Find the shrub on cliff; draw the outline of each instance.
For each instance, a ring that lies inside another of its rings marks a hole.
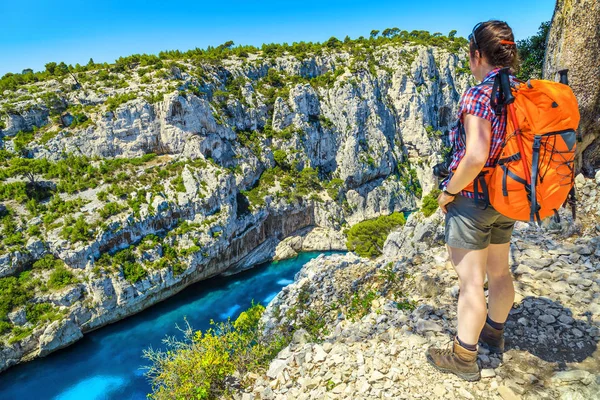
[[[430,193],[426,195],[423,199],[421,210],[425,217],[429,217],[437,210],[438,206],[437,198],[441,192],[439,189],[433,189]]]
[[[35,325],[41,322],[43,323],[58,320],[62,317],[63,313],[56,307],[49,303],[29,303],[26,307],[26,317],[28,321]]]
[[[228,394],[226,379],[236,372],[242,375],[247,372],[263,369],[287,343],[283,337],[266,338],[262,336],[259,321],[265,309],[261,304],[253,304],[249,309],[241,313],[236,320],[217,323],[211,320],[211,327],[204,332],[194,331],[188,325],[184,332],[184,341],[179,341],[171,337],[163,341],[169,349],[165,351],[149,349],[144,351],[144,357],[151,362],[146,375],[151,380],[153,391],[148,397],[152,399],[215,399]]]
[[[360,256],[373,258],[382,254],[383,245],[389,233],[396,227],[404,225],[406,221],[403,213],[396,212],[386,216],[381,216],[377,218],[363,221],[352,226],[349,230],[347,235],[348,239],[346,244],[348,249],[355,252]]]
[[[112,259],[106,258],[98,265],[109,265],[115,267],[120,267],[123,273],[125,279],[131,283],[135,283],[147,276],[147,271],[136,261],[136,257],[131,247],[130,247],[113,254]]]
[[[126,93],[122,94],[118,94],[112,97],[107,98],[105,102],[109,111],[115,111],[117,107],[129,101],[137,98],[137,95],[134,93]]]
[[[25,271],[20,274],[18,278],[13,276],[9,277],[0,278],[0,321],[7,321],[7,314],[17,307],[25,304],[31,297],[33,293],[33,285],[30,276],[31,275],[30,271]]]
[[[276,163],[280,168],[284,170],[288,170],[289,168],[289,164],[287,161],[287,155],[285,151],[281,150],[278,149],[273,152],[274,159]]]
[[[68,270],[63,266],[58,266],[50,275],[48,282],[48,287],[54,289],[60,289],[70,284],[73,284],[77,282],[77,280],[74,276],[73,273]]]
[[[83,216],[79,216],[77,220],[70,216],[66,216],[63,227],[59,235],[64,239],[74,243],[81,241],[86,242],[93,238],[94,234],[94,229],[85,220]]]

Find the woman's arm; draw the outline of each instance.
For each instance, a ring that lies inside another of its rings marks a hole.
[[[451,179],[446,188],[449,193],[458,193],[471,183],[481,171],[487,161],[489,154],[491,142],[491,124],[489,120],[465,113],[463,117],[463,122],[466,135],[466,151]],[[446,212],[446,205],[452,201],[454,197],[442,193],[438,198],[438,202],[443,212]]]

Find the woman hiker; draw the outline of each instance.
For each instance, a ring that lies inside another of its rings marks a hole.
[[[501,353],[504,349],[504,325],[514,300],[514,289],[509,266],[509,254],[510,240],[515,221],[498,213],[492,206],[482,207],[480,202],[476,203],[471,184],[484,167],[493,166],[498,160],[506,128],[506,112],[496,116],[490,105],[492,85],[482,84],[468,89],[462,96],[459,107],[459,123],[450,136],[453,152],[448,170],[453,171],[442,183],[443,191],[438,198],[439,206],[445,214],[445,237],[451,261],[459,277],[460,293],[458,300],[458,326],[452,349],[430,348],[427,352],[427,360],[440,371],[453,373],[464,379],[471,381],[480,379],[480,372],[477,363],[477,344],[482,342],[490,351]],[[469,37],[470,69],[475,78],[483,83],[493,82],[501,67],[511,67],[514,72],[518,62],[517,51],[512,30],[505,22],[492,20],[476,25]],[[483,288],[486,275],[488,280],[489,299],[487,308]],[[464,129],[466,139],[460,137],[460,124]]]

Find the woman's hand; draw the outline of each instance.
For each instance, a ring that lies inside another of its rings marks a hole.
[[[446,214],[447,212],[446,205],[452,202],[455,198],[455,196],[451,196],[447,194],[443,191],[438,197],[438,204],[443,213]]]

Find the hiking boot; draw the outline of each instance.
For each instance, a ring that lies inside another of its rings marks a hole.
[[[493,353],[502,354],[504,351],[504,329],[500,330],[494,328],[486,322],[480,334],[479,341],[481,343]]]
[[[445,349],[429,348],[427,352],[427,360],[437,369],[443,372],[452,373],[463,379],[470,381],[476,381],[480,379],[480,371],[477,362],[477,351],[471,351],[461,346],[455,337],[452,349]]]

